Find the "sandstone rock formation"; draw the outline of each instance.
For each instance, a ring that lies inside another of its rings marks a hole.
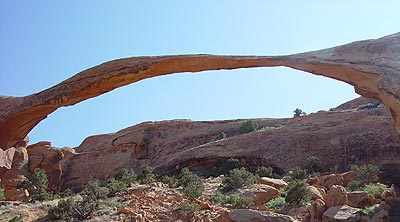
[[[39,167],[45,170],[50,179],[50,185],[53,190],[68,188],[78,188],[93,178],[106,180],[122,168],[133,168],[138,174],[146,166],[154,166],[158,172],[180,169],[187,166],[193,170],[203,171],[212,166],[215,160],[223,158],[238,158],[245,166],[250,167],[262,165],[272,166],[276,173],[286,171],[295,166],[302,166],[307,156],[316,156],[326,162],[325,168],[329,169],[335,165],[341,171],[348,170],[351,164],[374,163],[384,172],[391,170],[393,165],[400,165],[400,139],[393,125],[393,121],[385,109],[381,107],[366,109],[358,109],[360,98],[348,103],[357,105],[334,111],[323,111],[300,118],[276,119],[255,119],[261,127],[268,126],[266,130],[241,135],[238,128],[247,120],[211,121],[200,122],[187,120],[180,120],[156,122],[148,122],[124,129],[115,133],[87,137],[80,146],[74,149],[52,147],[48,142],[44,142],[28,146],[27,150],[30,160],[27,168],[32,171],[34,167]],[[348,183],[354,172],[329,176],[333,178],[339,177],[339,184]],[[218,135],[224,131],[228,137],[223,140],[218,140]],[[331,185],[331,179],[323,179],[324,183]]]
[[[220,222],[295,222],[298,221],[289,216],[271,212],[265,211],[260,211],[248,209],[231,209],[233,210],[224,211],[218,219],[217,221]]]
[[[167,74],[183,72],[198,72],[208,70],[261,67],[284,66],[339,80],[353,85],[358,93],[366,97],[373,97],[383,102],[389,110],[395,121],[398,130],[400,131],[400,78],[399,74],[400,66],[400,32],[379,39],[360,41],[336,47],[317,51],[284,56],[225,56],[203,55],[162,56],[146,57],[136,57],[116,60],[105,63],[81,72],[70,78],[44,91],[23,97],[0,96],[0,147],[6,149],[19,144],[31,130],[35,126],[48,115],[63,106],[69,106],[90,98],[95,97],[119,87],[144,79]]]
[[[349,207],[350,206],[342,205],[344,206],[339,206],[331,207],[323,213],[322,222],[354,222],[359,221],[362,217],[362,209]]]

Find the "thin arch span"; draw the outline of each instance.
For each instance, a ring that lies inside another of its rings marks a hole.
[[[48,115],[61,107],[70,106],[85,100],[108,92],[116,88],[123,86],[148,78],[175,73],[190,72],[199,72],[208,70],[235,69],[242,68],[283,66],[342,81],[354,86],[356,92],[363,96],[378,99],[389,109],[395,121],[397,130],[400,131],[400,32],[392,35],[372,40],[359,41],[344,45],[322,50],[284,56],[229,56],[207,55],[183,55],[169,56],[135,57],[115,60],[101,64],[81,72],[62,82],[44,91],[23,97],[14,97],[0,96],[0,147],[4,149],[19,145],[33,128]]]

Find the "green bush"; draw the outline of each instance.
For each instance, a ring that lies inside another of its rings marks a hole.
[[[244,209],[249,208],[252,203],[252,198],[248,197],[242,197],[238,195],[234,194],[232,195],[230,195],[229,204],[231,204],[232,208],[239,209]]]
[[[195,216],[193,215],[200,210],[200,207],[196,204],[186,204],[182,206],[178,211],[179,213],[187,218],[191,218]]]
[[[224,139],[228,138],[227,137],[226,133],[224,132],[220,132],[220,134],[219,134],[217,139],[219,140]]]
[[[211,170],[211,175],[214,176],[218,176],[223,174],[227,174],[230,171],[236,168],[241,168],[242,166],[240,160],[233,158],[226,159],[222,158],[214,161]]]
[[[306,115],[306,113],[301,110],[302,109],[297,108],[292,112],[294,113],[294,117],[298,117]]]
[[[224,178],[222,182],[222,186],[224,191],[227,192],[231,191],[235,191],[243,187],[251,185],[256,183],[258,179],[259,178],[244,168],[237,169],[237,168],[230,171],[229,172]]]
[[[137,176],[136,176],[135,172],[131,169],[122,168],[118,173],[117,172],[114,176],[115,179],[123,183],[128,187],[131,186],[132,183],[135,182]]]
[[[306,176],[306,171],[302,169],[301,168],[296,166],[297,167],[295,167],[291,169],[292,173],[292,178],[296,180],[297,179],[304,179]]]
[[[88,218],[93,215],[94,211],[98,208],[101,200],[106,198],[109,193],[109,189],[101,186],[99,180],[91,180],[85,185],[80,193],[82,200],[76,202],[71,198],[60,200],[56,206],[49,208],[48,213],[48,218],[55,220],[74,221],[74,219],[83,220]]]
[[[44,170],[39,168],[35,168],[33,173],[28,175],[29,182],[21,186],[33,186],[36,188],[34,192],[30,195],[30,202],[40,201],[51,200],[55,198],[56,196],[52,193],[47,191],[48,185],[48,179],[46,174]],[[23,188],[27,188],[29,187],[25,187]]]
[[[155,170],[151,167],[148,166],[144,168],[142,172],[142,176],[141,177],[142,183],[149,185],[150,185],[154,182],[156,177],[155,176],[153,172]]]
[[[91,180],[85,185],[80,193],[81,197],[82,195],[82,200],[77,202],[74,208],[75,213],[74,216],[80,220],[84,220],[90,217],[98,207],[98,204],[99,206],[101,200],[106,198],[109,193],[109,192],[108,188],[104,187],[101,186],[99,180]]]
[[[92,201],[97,202],[98,200],[105,199],[109,193],[109,192],[108,188],[104,187],[101,186],[99,180],[91,180],[85,185],[80,193],[83,198],[83,199],[87,199],[88,201]]]
[[[187,183],[186,186],[183,187],[183,191],[187,197],[188,196],[191,200],[194,200],[202,196],[205,187],[201,178],[197,176],[196,176],[192,178],[192,180]]]
[[[168,185],[169,188],[174,188],[178,187],[178,180],[175,178],[177,177],[165,175],[161,178],[161,182]]]
[[[310,201],[311,195],[309,188],[308,190],[308,185],[305,181],[301,180],[293,180],[293,181],[289,183],[286,189],[287,193],[285,198],[285,202],[287,203],[291,206],[297,206],[301,205]]]
[[[258,168],[255,173],[257,175],[260,177],[269,177],[271,178],[273,174],[272,173],[273,169],[270,167],[269,167],[262,166]]]
[[[378,101],[374,103],[369,103],[361,105],[358,107],[357,106],[357,110],[368,109],[376,108],[380,106],[379,105],[382,103],[379,101]]]
[[[273,209],[286,207],[288,205],[285,200],[285,197],[278,197],[273,199],[268,202],[267,203],[267,207]]]
[[[310,174],[314,174],[322,171],[322,161],[318,158],[314,156],[309,156],[306,160],[304,166],[305,171],[306,169],[306,173]]]
[[[23,222],[24,220],[24,215],[23,214],[19,214],[13,217],[13,218],[8,221],[9,222]]]
[[[374,206],[370,206],[363,209],[362,212],[367,215],[367,216],[371,218],[381,210],[380,208],[373,205]]]
[[[355,165],[352,165],[351,169],[356,172],[356,176],[355,181],[358,181],[361,185],[362,186],[368,185],[369,184],[378,182],[379,177],[378,176],[380,171],[378,167],[372,164],[368,164],[366,165],[359,166]]]
[[[370,195],[376,198],[380,198],[381,193],[386,189],[386,185],[377,183],[378,184],[368,184],[362,189]]]
[[[59,193],[59,196],[62,198],[73,196],[71,195],[73,194],[70,188],[68,188],[63,191]]]
[[[193,200],[199,197],[203,194],[204,188],[204,184],[201,177],[200,177],[192,172],[187,168],[183,168],[178,176],[178,184],[182,186],[183,188],[183,192],[192,200]]]
[[[241,135],[242,134],[243,134],[252,132],[257,131],[258,127],[258,123],[254,120],[248,120],[242,124],[239,130]]]
[[[4,189],[0,188],[0,201],[2,201],[6,199],[4,191]]]
[[[252,199],[249,197],[242,197],[236,194],[229,195],[225,195],[219,192],[218,192],[213,196],[209,196],[207,199],[211,201],[220,205],[231,205],[233,209],[234,208],[241,209],[249,208],[252,202]]]
[[[69,199],[61,199],[56,206],[52,207],[49,208],[48,213],[48,218],[52,220],[56,220],[71,221],[74,216],[75,211],[74,210],[75,205],[76,205],[75,201],[71,198],[67,198]]]
[[[114,178],[112,178],[108,180],[106,186],[107,187],[109,191],[108,196],[116,196],[114,195],[125,190],[128,188],[128,185],[125,183]]]

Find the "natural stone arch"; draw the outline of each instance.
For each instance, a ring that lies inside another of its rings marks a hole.
[[[134,57],[110,61],[81,72],[70,78],[44,91],[23,97],[14,97],[0,96],[0,147],[6,149],[13,146],[17,146],[38,123],[60,107],[73,105],[84,100],[95,97],[119,87],[152,77],[174,73],[191,72],[197,72],[209,70],[284,66],[318,75],[324,76],[348,83],[354,86],[356,92],[366,97],[376,98],[385,104],[390,111],[395,121],[397,130],[400,131],[400,32],[380,39],[360,41],[340,46],[322,50],[284,56],[232,56],[198,55],[162,56],[146,57]]]

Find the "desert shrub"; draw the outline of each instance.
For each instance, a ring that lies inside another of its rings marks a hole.
[[[242,197],[236,194],[229,195],[225,195],[219,192],[216,193],[216,194],[207,198],[209,200],[220,205],[231,205],[233,209],[234,208],[240,209],[249,208],[252,202],[252,199],[249,197]]]
[[[183,191],[187,197],[188,196],[191,200],[194,200],[201,196],[202,196],[205,187],[201,178],[197,176],[195,176],[183,187]]]
[[[270,167],[268,167],[262,166],[258,168],[255,173],[257,175],[260,177],[272,177],[273,174],[272,173],[273,169]]]
[[[189,198],[193,200],[199,197],[203,194],[204,188],[204,184],[201,177],[192,172],[187,168],[183,168],[180,172],[178,176],[178,184],[182,186],[183,187],[183,191]]]
[[[123,191],[127,189],[128,188],[127,184],[114,178],[112,178],[108,180],[106,186],[107,187],[109,191],[108,196],[115,196],[115,194]]]
[[[301,180],[293,180],[293,181],[289,183],[286,189],[287,193],[285,198],[285,202],[292,206],[297,206],[301,205],[310,201],[311,195],[309,188],[308,190],[308,185],[305,181]]]
[[[298,117],[306,115],[306,113],[300,109],[298,108],[297,108],[292,112],[294,113],[294,117]]]
[[[381,210],[380,208],[373,205],[374,206],[370,206],[363,209],[362,212],[367,215],[367,216],[371,218]]]
[[[220,132],[217,138],[219,140],[228,138],[227,137],[227,136],[225,132]]]
[[[349,191],[361,191],[363,189],[364,185],[361,181],[355,180],[353,181],[352,181],[347,185],[346,190]]]
[[[33,173],[28,175],[29,182],[24,184],[23,186],[33,186],[36,188],[35,190],[30,197],[30,202],[41,201],[50,200],[55,198],[55,195],[52,193],[47,191],[48,185],[48,179],[46,174],[44,170],[39,168],[35,168]]]
[[[134,182],[135,182],[137,176],[136,176],[135,172],[131,169],[128,169],[124,168],[122,169],[114,175],[114,178],[119,181],[123,183],[128,187]]]
[[[84,220],[90,217],[98,207],[98,204],[99,206],[101,200],[106,198],[109,193],[109,192],[108,188],[104,187],[101,186],[99,180],[91,180],[85,185],[80,193],[81,197],[82,195],[82,200],[77,202],[73,207],[74,211],[74,217],[79,219],[80,220]]]
[[[297,179],[304,179],[306,176],[306,171],[304,169],[300,169],[302,168],[295,166],[297,167],[292,168],[291,170],[292,174],[292,178],[296,180]]]
[[[151,167],[148,166],[144,168],[142,172],[142,176],[141,177],[142,183],[149,185],[150,185],[154,182],[156,177],[155,176],[153,172],[155,170]]]
[[[73,194],[70,188],[68,188],[59,193],[59,196],[62,198],[73,196],[71,195]]]
[[[192,204],[191,202],[190,204],[186,204],[181,207],[178,211],[180,214],[187,218],[192,218],[196,212],[197,212],[201,209],[200,208],[197,204]]]
[[[23,214],[19,214],[13,217],[13,218],[8,221],[9,222],[23,222],[24,220],[24,215]]]
[[[52,207],[49,208],[48,213],[48,218],[52,220],[56,220],[71,221],[74,216],[75,211],[74,210],[75,205],[76,205],[75,201],[71,198],[67,198],[69,199],[61,199],[56,206]]]
[[[380,172],[378,167],[372,164],[368,164],[366,165],[358,166],[356,165],[352,165],[351,169],[356,172],[356,176],[355,181],[357,181],[363,186],[373,183],[375,183],[378,181],[379,177],[378,178],[379,172]]]
[[[179,187],[178,186],[178,181],[175,176],[171,176],[165,175],[161,178],[161,182],[168,185],[168,187],[173,188]]]
[[[322,161],[318,158],[314,156],[309,156],[306,160],[304,166],[305,171],[306,169],[306,173],[310,174],[314,174],[322,171]]]
[[[253,174],[245,169],[246,168],[241,168],[239,169],[237,168],[230,171],[229,172],[224,178],[222,182],[222,186],[224,191],[226,192],[231,191],[235,191],[243,187],[251,185],[257,182],[258,178],[258,177]]]
[[[178,185],[181,186],[186,186],[194,175],[194,173],[189,170],[189,169],[185,167],[186,168],[182,168],[178,176]]]
[[[379,101],[378,101],[374,103],[369,103],[361,105],[357,107],[357,110],[368,109],[376,108],[380,106],[379,105],[382,103]]]
[[[248,120],[242,124],[239,130],[241,135],[242,134],[243,134],[252,132],[257,131],[258,127],[258,123],[254,120]]]
[[[378,183],[376,184],[368,184],[362,189],[370,195],[376,198],[379,198],[382,193],[386,188],[386,185]]]
[[[287,204],[284,197],[278,197],[273,199],[268,202],[267,203],[267,207],[273,209],[286,207],[287,205]]]
[[[248,197],[244,197],[234,194],[230,196],[228,204],[231,204],[232,208],[239,209],[244,209],[249,208],[252,203],[252,198]]]
[[[104,187],[101,186],[99,180],[91,180],[84,186],[80,194],[83,198],[88,200],[97,202],[98,200],[105,199],[109,193],[109,192],[108,188]]]
[[[6,199],[4,191],[4,189],[0,188],[0,201],[2,201]]]
[[[216,162],[215,160],[211,169],[211,175],[216,176],[217,176],[228,173],[230,171],[236,168],[240,168],[242,167],[241,163],[238,159],[232,158],[228,158],[230,159],[217,159]]]

